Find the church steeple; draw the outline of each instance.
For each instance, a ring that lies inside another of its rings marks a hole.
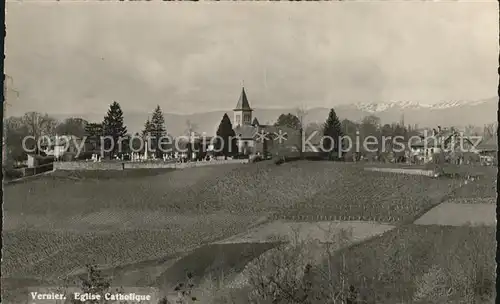
[[[242,87],[242,90],[238,101],[236,106],[233,110],[234,116],[234,123],[236,126],[241,125],[250,125],[252,121],[252,113],[253,109],[250,107],[246,93],[244,87]]]
[[[244,86],[242,89],[239,99],[235,108],[234,111],[243,111],[241,110],[249,111],[253,111],[250,107]]]

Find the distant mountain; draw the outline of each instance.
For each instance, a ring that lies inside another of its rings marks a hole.
[[[449,126],[462,127],[469,125],[482,126],[496,121],[498,102],[497,97],[476,101],[463,101],[449,102],[429,105],[403,101],[399,102],[385,103],[359,104],[341,105],[334,107],[338,116],[342,119],[346,118],[355,121],[360,121],[364,116],[374,115],[380,118],[382,123],[399,122],[404,114],[405,124],[417,124],[421,127]],[[183,134],[187,129],[188,121],[195,126],[197,132],[205,132],[210,135],[214,134],[225,112],[220,110],[215,112],[197,113],[188,115],[164,113],[168,132],[173,135]],[[291,108],[282,109],[255,109],[253,116],[258,118],[260,123],[274,123],[281,113],[295,113],[297,109]],[[149,113],[125,113],[125,123],[129,132],[133,133],[141,131]],[[327,119],[329,108],[313,108],[308,110],[305,123],[322,123]],[[76,114],[72,117],[80,117],[92,122],[102,121],[104,114]],[[69,117],[68,115],[51,115],[60,120]],[[232,111],[227,111],[228,115],[232,118]]]

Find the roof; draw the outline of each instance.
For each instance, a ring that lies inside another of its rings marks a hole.
[[[244,140],[255,140],[262,141],[258,134],[262,133],[265,138],[272,141],[283,145],[284,147],[289,146],[293,146],[300,147],[300,131],[292,128],[287,127],[275,126],[259,126],[243,125],[235,128],[234,130],[237,136]]]
[[[252,125],[255,126],[259,126],[260,124],[256,117],[255,117],[252,122]]]
[[[237,104],[234,110],[242,110],[253,111],[250,107],[246,93],[244,87],[242,87],[242,90]]]
[[[240,125],[233,129],[237,137],[239,137],[242,139],[253,139],[256,133],[257,131],[258,133],[258,127],[250,125]]]
[[[497,151],[498,149],[498,143],[497,138],[493,137],[490,138],[486,140],[483,140],[478,144],[476,148],[481,151]]]
[[[432,133],[424,133],[424,135],[419,135],[420,139],[415,138],[409,143],[413,147],[440,147],[444,144],[446,146],[451,139],[453,135],[461,137],[459,133],[455,130],[446,129],[442,129],[438,134],[432,135]],[[469,141],[469,139],[465,137],[462,138]]]

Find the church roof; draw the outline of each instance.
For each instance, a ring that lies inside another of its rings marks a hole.
[[[251,125],[240,125],[235,128],[234,129],[235,132],[237,137],[239,137],[242,139],[253,139],[255,135],[258,130],[258,128]]]
[[[252,125],[255,126],[259,126],[260,124],[256,117],[255,117],[252,122]]]
[[[236,106],[234,110],[243,110],[252,111],[252,109],[250,107],[246,93],[244,87],[243,87],[241,92],[240,97]]]
[[[286,145],[296,145],[300,147],[300,132],[294,129],[286,127],[269,125],[263,126],[241,125],[234,128],[236,136],[244,140],[254,140],[259,137],[257,133],[263,132],[266,134],[266,138],[273,140],[277,140],[278,134],[282,134],[284,141],[286,138]]]

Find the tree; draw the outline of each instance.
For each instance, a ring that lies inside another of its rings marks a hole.
[[[151,150],[151,147],[149,146],[151,141],[150,140],[153,127],[149,118],[149,116],[144,124],[144,128],[142,131],[142,138],[144,141],[144,145],[143,149],[146,149],[149,151]],[[148,147],[146,148],[146,144]]]
[[[150,131],[154,145],[155,152],[157,157],[161,157],[162,153],[163,146],[160,148],[160,142],[162,137],[166,136],[166,130],[164,116],[161,109],[158,104],[153,112],[152,117],[150,124]]]
[[[91,143],[94,149],[95,151],[100,143],[100,139],[103,134],[103,125],[99,123],[87,123],[85,127],[85,134],[87,141]]]
[[[379,155],[380,149],[380,119],[376,116],[370,115],[363,118],[360,125],[360,142],[367,143],[371,143],[374,141],[368,141],[367,138],[372,136],[376,138],[377,140],[376,154]],[[370,151],[362,151],[366,154],[370,154],[374,148],[371,144],[370,146],[362,146]]]
[[[188,158],[192,159],[191,158],[194,150],[195,152],[198,147],[195,144],[196,133],[197,125],[189,120],[186,120],[186,128],[185,132],[188,137],[187,150]]]
[[[347,119],[343,119],[341,123],[342,131],[344,135],[347,135],[352,136],[353,140],[356,133],[358,130],[359,132],[359,124],[358,124],[355,122]]]
[[[28,131],[28,135],[33,136],[34,140],[34,143],[38,143],[39,139],[43,136],[51,136],[55,135],[55,129],[57,125],[57,121],[51,117],[46,114],[42,114],[37,112],[29,112],[25,113],[21,120],[22,120],[22,124],[26,127]],[[37,154],[39,152],[39,147],[36,147]]]
[[[189,120],[186,120],[186,128],[185,133],[189,136],[193,135],[195,134],[198,127],[197,124],[196,124]]]
[[[349,159],[354,161],[358,161],[360,157],[360,148],[357,140],[357,136],[359,136],[359,124],[353,121],[347,119],[343,119],[341,123],[341,127],[342,131],[344,137],[347,137],[350,141],[350,145],[349,150],[351,151],[347,151],[344,155],[344,159]]]
[[[365,138],[368,136],[374,136],[378,137],[379,133],[380,120],[381,119],[376,116],[372,115],[370,115],[363,118],[360,125],[360,132],[362,137]]]
[[[111,138],[113,142],[111,143],[107,142],[107,146],[105,143],[105,148],[108,149],[112,146],[111,154],[115,154],[117,152],[119,140],[127,134],[127,130],[124,125],[123,118],[123,113],[120,106],[118,102],[114,101],[111,105],[103,122],[103,135]]]
[[[217,133],[218,139],[216,143],[216,147],[226,158],[233,155],[237,152],[236,141],[236,135],[233,129],[229,116],[225,113],[218,128]]]
[[[491,123],[489,124],[485,124],[483,128],[483,138],[485,139],[489,139],[497,135],[498,125],[495,123]]]
[[[4,120],[4,139],[3,164],[7,167],[11,167],[15,161],[20,161],[25,160],[27,156],[25,150],[22,145],[22,141],[29,133],[27,126],[23,124],[22,117],[10,117]],[[31,143],[27,143],[29,149],[33,148],[34,142],[29,142]]]
[[[306,125],[304,129],[304,133],[308,136],[315,132],[318,133],[316,132],[322,133],[324,127],[322,123],[312,122]]]
[[[143,137],[150,136],[153,128],[150,120],[149,117],[148,118],[144,124],[144,129],[142,131],[142,135]]]
[[[340,142],[343,135],[342,128],[341,124],[334,109],[332,108],[329,113],[328,117],[325,123],[323,131],[324,139],[323,146],[327,152],[329,151],[328,155],[331,160],[334,156],[336,152],[338,156],[339,149],[342,147]]]
[[[299,118],[295,115],[294,115],[290,113],[286,114],[281,114],[274,125],[276,126],[287,127],[297,130],[301,129],[301,122]]]
[[[86,267],[87,271],[87,275],[80,277],[82,293],[99,294],[103,294],[108,291],[110,287],[110,283],[108,279],[104,278],[101,272],[97,269],[95,265],[88,264]],[[89,300],[84,303],[99,303],[102,301],[94,300]],[[72,303],[81,303],[81,300],[72,299]]]
[[[304,157],[303,151],[304,145],[303,141],[304,135],[304,130],[305,126],[304,122],[305,118],[307,115],[307,111],[305,107],[298,107],[296,110],[296,117],[298,118],[299,122],[299,131],[300,140],[299,138],[300,145],[299,149],[300,157],[302,160]]]
[[[9,75],[4,74],[3,91],[3,113],[2,117],[6,117],[6,107],[10,105],[10,99],[17,99],[19,96],[19,92],[12,88],[13,80]],[[7,138],[6,137],[8,132],[6,123],[4,121],[4,125],[2,141],[3,149],[2,158],[4,163],[6,163],[8,156]]]
[[[73,135],[79,138],[83,138],[85,136],[86,132],[86,127],[88,123],[89,122],[81,118],[70,118],[66,119],[57,125],[56,129],[56,133],[59,135]]]
[[[136,138],[140,138],[140,136],[138,132],[136,132],[134,136],[135,139],[133,140],[129,140],[128,145],[129,143],[129,148],[134,151],[138,152],[141,148],[141,141],[140,141]],[[143,146],[142,148],[144,148]]]

